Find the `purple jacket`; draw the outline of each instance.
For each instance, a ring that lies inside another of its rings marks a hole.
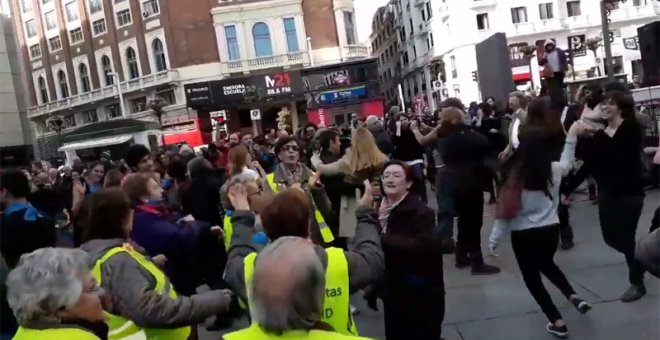
[[[559,59],[561,70],[562,73],[566,73],[568,70],[568,58],[566,52],[561,49],[557,47],[554,49],[557,51]],[[539,62],[539,65],[542,66],[546,65],[548,62],[547,57],[544,56]]]

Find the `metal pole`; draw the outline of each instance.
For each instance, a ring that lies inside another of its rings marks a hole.
[[[120,108],[121,112],[123,118],[128,118],[128,113],[125,109],[125,107],[122,90],[121,88],[121,84],[119,80],[119,76],[117,74],[117,79],[118,95],[120,104]]]
[[[612,62],[613,62],[612,52],[610,38],[610,34],[608,17],[607,10],[605,6],[606,0],[602,0],[600,3],[600,8],[602,25],[603,39],[605,53],[604,66],[609,82],[615,81],[615,79]]]

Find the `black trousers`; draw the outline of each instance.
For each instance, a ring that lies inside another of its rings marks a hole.
[[[613,248],[621,253],[625,256],[629,271],[629,282],[634,285],[643,285],[644,268],[634,257],[636,241],[635,236],[643,205],[644,197],[640,195],[622,195],[612,194],[607,188],[599,187],[599,218],[603,237],[607,245]]]
[[[562,318],[562,317],[552,300],[542,281],[541,274],[545,275],[567,298],[576,293],[563,273],[554,262],[553,258],[556,251],[559,239],[559,229],[557,225],[528,229],[520,231],[512,231],[511,235],[512,241],[512,247],[525,283],[529,291],[539,305],[549,321],[553,323]]]
[[[560,203],[558,207],[558,215],[560,223],[559,225],[560,231],[560,238],[562,243],[569,242],[573,241],[574,236],[573,233],[572,228],[570,225],[570,221],[569,206],[564,204]]]
[[[483,222],[483,209],[484,201],[482,189],[478,187],[473,188],[467,188],[459,190],[453,194],[453,198],[458,218],[458,231],[456,249],[457,247],[457,261],[464,260],[460,258],[469,253],[473,266],[483,263],[481,251],[481,239],[480,234]]]
[[[389,288],[392,290],[386,292],[383,297],[383,301],[385,325],[385,338],[388,340],[437,340],[441,339],[442,327],[442,323],[444,319],[445,307],[444,291],[436,287],[415,287],[398,286]]]

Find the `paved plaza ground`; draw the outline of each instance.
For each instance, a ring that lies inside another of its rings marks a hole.
[[[555,259],[579,295],[593,304],[594,308],[586,315],[580,315],[546,279],[545,284],[566,320],[572,339],[589,340],[623,340],[660,339],[660,286],[658,280],[650,275],[646,276],[648,295],[641,300],[630,304],[621,303],[618,299],[628,287],[627,272],[624,256],[606,246],[602,238],[597,216],[597,208],[589,202],[574,203],[571,209],[571,222],[574,228],[576,247],[568,251],[559,250]],[[453,264],[453,256],[444,256],[444,266],[446,293],[446,312],[443,328],[443,337],[447,340],[532,340],[553,339],[544,329],[547,320],[525,287],[512,251],[509,238],[503,236],[498,258],[487,258],[489,262],[502,267],[502,273],[492,276],[472,276],[469,270],[457,270]],[[361,336],[385,340],[382,310],[378,313],[368,309],[363,302],[360,293],[353,296],[353,303],[362,311],[355,319]],[[647,233],[653,212],[660,203],[660,192],[648,192],[638,231],[638,237]],[[486,217],[481,239],[486,240],[492,225],[492,217]],[[201,340],[219,339],[219,333],[201,333]],[[491,215],[492,207],[488,205],[486,215]]]

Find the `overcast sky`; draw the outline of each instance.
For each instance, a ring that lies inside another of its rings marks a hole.
[[[383,6],[388,3],[388,0],[354,0],[355,16],[356,22],[357,24],[358,38],[360,42],[366,42],[366,41],[371,33],[371,25],[374,14],[379,7]]]

